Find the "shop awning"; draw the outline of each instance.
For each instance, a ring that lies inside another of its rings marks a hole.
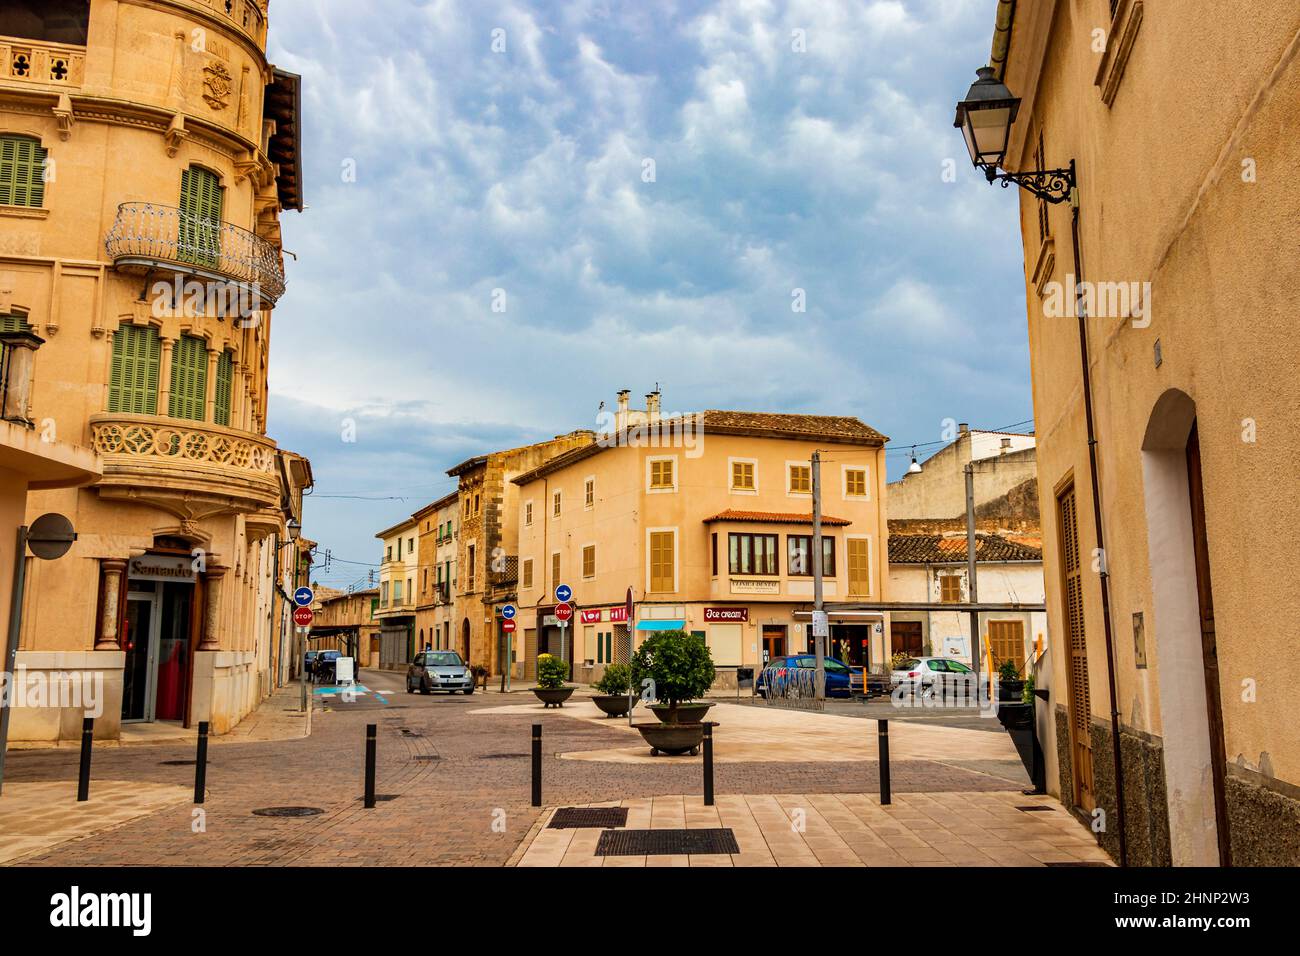
[[[643,620],[637,623],[636,630],[643,631],[682,630],[685,625],[685,620],[679,619],[675,620]]]

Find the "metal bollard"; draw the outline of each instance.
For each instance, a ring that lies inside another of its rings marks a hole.
[[[94,718],[86,716],[83,721],[77,801],[82,802],[88,801],[89,796],[90,772],[93,736]]]
[[[889,805],[891,801],[888,724],[888,719],[878,719],[878,728],[879,773],[880,783],[880,800],[882,805]]]
[[[531,803],[533,807],[541,807],[542,803],[542,743],[541,738],[542,724],[532,724],[532,784]]]
[[[198,727],[198,734],[196,758],[194,804],[204,804],[205,792],[207,752],[208,744],[209,721],[200,721]]]
[[[375,783],[377,744],[377,725],[372,723],[366,726],[365,781],[364,808],[375,808]]]
[[[703,742],[703,770],[704,806],[714,806],[714,773],[713,750],[712,722],[705,722]]]

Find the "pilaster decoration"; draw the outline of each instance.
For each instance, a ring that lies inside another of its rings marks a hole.
[[[189,137],[186,129],[184,116],[177,112],[172,118],[168,127],[164,134],[164,138],[167,155],[174,158],[178,152],[182,143]]]
[[[162,336],[161,341],[161,356],[160,360],[157,413],[159,415],[170,415],[170,389],[173,349],[176,341],[174,337]]]
[[[100,634],[94,646],[94,651],[116,651],[122,649],[119,635],[118,618],[122,580],[128,563],[121,559],[105,559],[100,562],[104,596],[100,630]]]
[[[223,566],[209,565],[204,575],[205,589],[205,608],[203,632],[198,651],[216,651],[220,649],[218,633],[218,623],[223,579],[228,569]]]
[[[1106,41],[1106,45],[1093,83],[1100,88],[1103,103],[1108,107],[1112,106],[1123,78],[1144,14],[1143,0],[1119,0],[1115,7],[1115,11]]]
[[[70,97],[67,93],[61,93],[53,111],[61,139],[67,141],[70,137],[72,128],[75,124],[75,115]]]
[[[210,344],[207,355],[208,362],[207,369],[204,417],[204,422],[215,422],[215,407],[217,379],[217,371],[218,361],[222,350],[218,347]]]

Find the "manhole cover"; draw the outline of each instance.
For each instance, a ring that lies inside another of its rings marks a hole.
[[[385,802],[397,799],[399,795],[395,794],[376,794],[374,799],[378,802]],[[364,795],[357,798],[357,800],[365,800]]]
[[[1023,812],[1051,812],[1052,810],[1051,806],[1033,805],[1028,806],[1017,806],[1016,809]]]
[[[703,828],[699,829],[656,829],[606,830],[602,832],[594,856],[687,855],[722,854],[736,854],[740,852],[732,830],[728,828]]]
[[[625,807],[607,808],[581,808],[566,807],[557,809],[547,828],[561,829],[580,828],[610,828],[626,826],[628,811]]]
[[[531,755],[524,753],[496,753],[491,754],[482,755],[480,759],[521,759],[526,758]]]
[[[320,808],[299,806],[288,806],[286,807],[273,807],[256,809],[252,811],[253,815],[275,817],[302,817],[322,814],[324,810]]]

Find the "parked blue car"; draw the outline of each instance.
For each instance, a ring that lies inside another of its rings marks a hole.
[[[766,698],[770,692],[777,696],[796,697],[812,696],[815,686],[816,659],[814,654],[800,654],[776,658],[770,661],[760,673],[755,690],[757,694]],[[828,657],[824,659],[826,697],[851,697],[849,667],[840,660]]]

